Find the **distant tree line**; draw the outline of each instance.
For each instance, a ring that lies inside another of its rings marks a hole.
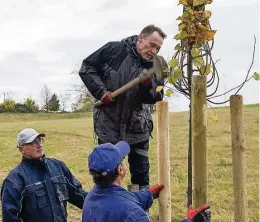
[[[0,90],[0,99],[3,99],[2,104],[0,101],[0,113],[23,113],[54,112],[68,112],[68,106],[69,98],[71,94],[74,96],[71,106],[70,112],[92,112],[95,100],[85,86],[86,85],[74,85],[72,90],[67,90],[69,91],[58,95],[52,92],[47,85],[44,85],[40,92],[41,106],[37,103],[38,102],[30,97],[26,98],[23,102],[16,102],[12,97],[10,92],[5,92]],[[156,109],[156,105],[151,105],[149,110],[153,113]]]
[[[69,97],[69,93],[64,93],[59,95],[59,96],[55,93],[51,92],[47,85],[44,85],[40,93],[42,103],[40,107],[36,100],[35,100],[30,97],[26,98],[23,102],[19,102],[15,101],[12,97],[12,92],[6,92],[0,89],[0,99],[2,99],[2,102],[0,102],[0,113],[23,113],[54,112],[67,112]],[[76,97],[75,102],[73,102],[71,108],[72,112],[87,112],[85,111],[91,112],[93,108],[93,100],[87,90],[82,91],[75,87],[74,93]]]

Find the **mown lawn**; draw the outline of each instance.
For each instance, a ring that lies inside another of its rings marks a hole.
[[[4,178],[7,174],[20,160],[21,156],[19,152],[16,148],[16,137],[18,132],[25,127],[32,127],[47,134],[45,141],[45,151],[48,156],[57,158],[64,161],[69,167],[76,177],[81,181],[83,186],[86,190],[90,190],[93,185],[91,178],[88,173],[87,164],[87,157],[94,145],[93,128],[91,114],[30,114],[24,115],[0,114],[0,179],[1,185]],[[215,124],[208,119],[208,200],[212,210],[212,221],[223,222],[232,221],[233,213],[232,209],[233,205],[233,192],[231,142],[230,120],[229,107],[216,109],[220,123]],[[188,112],[180,112],[178,113],[170,113],[170,146],[171,154],[170,159],[171,163],[172,205],[172,220],[177,222],[186,215],[187,167],[188,127]],[[245,123],[246,145],[247,171],[247,184],[249,213],[250,221],[259,221],[259,125],[259,105],[253,105],[244,107]],[[156,127],[155,127],[149,155],[151,167],[151,184],[157,183],[157,173],[156,136]],[[81,211],[70,205],[69,206],[69,221],[81,221]],[[150,211],[152,218],[157,218],[157,200]],[[129,183],[129,173],[125,182],[125,188]],[[156,115],[154,118],[156,125]]]

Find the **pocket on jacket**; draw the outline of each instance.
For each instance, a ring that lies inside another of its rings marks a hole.
[[[47,196],[44,185],[41,183],[34,183],[36,184],[32,184],[26,187],[25,192],[25,197],[28,201],[25,202],[27,203],[29,208],[40,209],[45,208],[43,207],[47,206]]]
[[[69,200],[69,198],[67,186],[67,182],[64,176],[63,175],[59,175],[61,176],[57,176],[52,178],[51,179],[54,185],[57,192],[58,197],[60,201],[61,202]]]
[[[39,209],[40,209],[46,206],[47,204],[46,196],[46,192],[42,189],[38,190],[37,189],[36,193],[38,205]]]
[[[128,132],[135,133],[139,133],[152,132],[153,128],[153,123],[152,118],[150,113],[149,113],[144,109],[140,110],[134,110],[132,113],[131,120],[130,118]]]

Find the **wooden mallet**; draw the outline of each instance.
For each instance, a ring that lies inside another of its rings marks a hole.
[[[155,76],[157,80],[161,80],[167,77],[168,77],[168,72],[163,69],[169,68],[166,62],[162,56],[160,56],[156,55],[153,60],[153,67],[147,70],[146,68],[138,77],[137,77],[120,88],[111,93],[110,95],[112,99],[125,92],[129,89],[137,85],[141,82],[148,78],[151,78]],[[103,104],[100,100],[96,102],[95,102],[94,106],[97,107]]]

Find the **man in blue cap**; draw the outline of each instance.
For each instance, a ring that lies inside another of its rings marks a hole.
[[[44,153],[44,147],[43,145],[45,134],[39,133],[33,129],[29,128],[26,128],[19,133],[17,137],[17,147],[22,155],[22,161],[13,169],[12,169],[4,180],[1,190],[2,212],[2,216],[3,222],[11,221],[14,222],[18,221],[35,222],[67,222],[67,214],[66,207],[68,202],[81,209],[83,208],[84,199],[87,194],[82,188],[81,184],[72,174],[66,165],[62,161],[52,158],[47,158]]]
[[[134,192],[130,192],[122,187],[123,181],[125,177],[127,168],[124,162],[125,157],[129,154],[130,150],[128,143],[122,141],[114,145],[110,143],[106,143],[96,146],[88,158],[88,164],[90,173],[92,176],[95,184],[94,188],[90,191],[85,199],[83,208],[82,219],[83,222],[101,222],[106,221],[121,222],[150,222],[149,216],[145,211],[151,207],[154,199],[158,198],[160,192],[164,185],[157,185],[153,186],[149,189],[144,189]],[[199,208],[194,209],[190,206],[187,213],[187,218],[182,220],[182,222],[210,222],[210,208],[207,204]]]
[[[111,143],[105,143],[97,146],[89,156],[88,161],[89,171],[93,178],[95,185],[93,189],[88,194],[84,202],[82,220],[83,222],[102,221],[130,221],[134,222],[139,221],[146,222],[150,221],[149,217],[145,211],[151,207],[154,199],[158,198],[159,193],[164,186],[160,185],[153,186],[149,189],[144,189],[134,192],[130,192],[122,187],[123,181],[125,177],[127,168],[124,159],[130,153],[130,146],[125,141],[121,141],[113,146]]]

